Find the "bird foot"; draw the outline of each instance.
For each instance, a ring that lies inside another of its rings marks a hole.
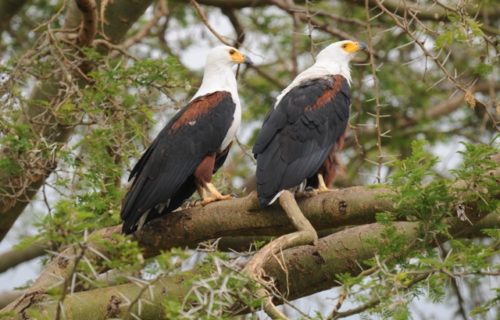
[[[316,189],[313,190],[318,194],[332,191],[336,191],[338,189],[331,189],[327,187],[326,187],[321,186]]]
[[[308,198],[316,196],[318,194],[315,188],[310,190],[300,191],[295,193],[296,198]]]
[[[230,195],[224,195],[220,194],[220,195],[208,197],[204,198],[201,202],[201,206],[205,206],[210,203],[218,201],[231,199],[233,197]]]
[[[295,196],[298,198],[310,198],[318,195],[322,193],[334,191],[339,190],[337,189],[332,189],[325,187],[318,187],[320,188],[313,189],[309,189],[304,191],[296,192]]]

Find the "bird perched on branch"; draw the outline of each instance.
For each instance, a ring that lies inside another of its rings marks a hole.
[[[230,196],[221,194],[211,182],[212,175],[223,165],[241,120],[241,110],[235,75],[232,67],[236,64],[251,62],[241,52],[234,48],[226,46],[219,46],[212,49],[208,54],[201,86],[189,103],[171,119],[144,153],[131,172],[129,179],[134,179],[132,185],[123,202],[121,213],[124,234],[131,233],[148,221],[162,214],[170,212],[177,208],[197,190],[202,198],[202,204],[230,198]]]
[[[289,86],[285,88],[277,98],[274,107],[268,115],[257,138],[253,151],[257,161],[257,192],[260,204],[263,208],[273,203],[279,196],[283,190],[297,186],[307,179],[319,192],[328,191],[328,186],[333,180],[335,172],[335,151],[342,144],[349,116],[351,74],[350,76],[349,62],[356,52],[367,49],[365,44],[352,41],[339,41],[328,46],[318,53],[315,64],[298,75]]]

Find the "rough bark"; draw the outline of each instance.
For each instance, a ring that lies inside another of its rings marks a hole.
[[[174,247],[196,247],[200,242],[225,236],[258,235],[274,236],[289,233],[295,229],[279,205],[263,210],[257,208],[257,200],[254,193],[245,198],[216,202],[203,207],[195,207],[171,213],[146,225],[143,229],[135,234],[144,251],[146,257],[154,256],[162,250],[166,250]],[[384,188],[353,187],[347,189],[325,193],[309,198],[303,198],[298,201],[299,206],[305,216],[317,230],[356,224],[374,222],[376,213],[381,211],[392,210],[392,204],[387,196],[390,191]],[[81,248],[75,247],[68,247],[56,256],[22,297],[13,302],[8,306],[8,310],[21,310],[31,303],[32,299],[42,297],[48,289],[63,285],[65,279],[69,278],[75,262],[75,258],[79,256]],[[119,232],[121,226],[116,226],[100,230],[93,235],[90,239],[110,239],[113,234]],[[107,251],[91,240],[86,244],[88,253],[91,247],[105,255]]]
[[[21,314],[35,301],[39,301],[45,297],[48,290],[58,287],[63,288],[66,280],[70,277],[76,263],[77,257],[81,257],[85,253],[89,259],[96,258],[90,252],[96,252],[104,250],[98,244],[101,239],[111,239],[112,234],[120,232],[118,227],[103,229],[91,235],[91,238],[85,248],[79,246],[70,246],[55,256],[32,285],[18,298],[5,307],[3,311],[15,311]],[[81,251],[85,249],[86,253]]]
[[[163,250],[178,246],[194,246],[201,241],[223,236],[228,237],[238,237],[247,236],[251,238],[257,235],[277,236],[294,230],[285,215],[277,206],[264,210],[256,208],[255,194],[246,198],[230,200],[211,204],[204,207],[197,207],[174,212],[154,221],[135,234],[145,251],[145,256],[151,256]],[[330,232],[331,228],[373,222],[377,212],[393,210],[393,205],[387,195],[391,193],[388,189],[380,188],[355,187],[322,194],[309,198],[302,198],[298,202],[301,209],[317,230],[325,229]],[[352,227],[342,231],[337,231],[333,236],[341,238],[324,237],[312,253],[311,246],[300,247],[305,253],[294,253],[295,258],[304,255],[303,262],[292,264],[290,268],[305,270],[308,264],[319,261],[327,260],[321,250],[334,251],[333,263],[324,265],[323,276],[332,275],[332,268],[337,265],[347,270],[349,260],[345,257],[351,255],[350,270],[354,273],[355,259],[362,260],[367,255],[373,254],[373,248],[365,246],[365,236],[379,232],[375,225],[359,227]],[[32,304],[33,298],[37,301],[46,298],[46,289],[61,286],[72,270],[80,249],[75,247],[69,247],[53,260],[22,298],[11,304],[6,310],[23,310]],[[120,225],[99,231],[95,236],[97,239],[108,238],[120,230]],[[474,211],[474,206],[468,206],[466,214],[469,219],[475,222],[486,215]],[[395,224],[411,235],[417,223],[399,223]],[[498,217],[492,216],[483,226],[500,224]],[[454,228],[454,233],[466,236],[469,228]],[[318,289],[323,285],[328,286],[322,277],[317,284]],[[272,263],[265,267],[266,272],[278,272],[272,270]],[[299,283],[296,292],[306,290]],[[282,278],[277,274],[278,284],[283,283]],[[93,245],[91,239],[86,247]],[[290,297],[297,297],[299,293],[290,295]],[[342,256],[342,262],[338,261],[338,256]],[[96,247],[102,254],[107,253]],[[328,239],[337,239],[331,243]],[[412,226],[409,230],[404,226]],[[355,249],[350,248],[353,244]]]
[[[255,197],[253,194],[248,197],[212,203],[204,207],[195,207],[171,213],[144,226],[142,230],[136,232],[135,236],[144,250],[146,256],[152,256],[163,250],[174,247],[193,246],[204,240],[230,236],[274,236],[289,233],[294,230],[287,217],[278,204],[272,206],[264,210],[257,208]],[[374,222],[376,212],[393,211],[393,205],[388,196],[391,192],[386,188],[353,187],[321,194],[313,197],[298,199],[299,206],[305,216],[317,230]]]
[[[276,280],[277,289],[289,299],[295,299],[339,285],[335,275],[342,273],[358,274],[363,271],[361,267],[363,261],[372,257],[378,250],[376,243],[383,243],[385,239],[384,234],[384,226],[376,223],[350,228],[320,239],[316,246],[308,245],[290,249],[283,251],[283,261],[278,261],[271,259],[264,267],[266,274]],[[164,276],[155,282],[150,284],[146,291],[143,286],[132,283],[68,295],[64,303],[64,308],[67,318],[76,319],[105,319],[112,316],[118,318],[125,317],[128,309],[127,301],[133,301],[141,294],[141,312],[139,316],[137,305],[131,310],[142,319],[157,319],[164,316],[163,311],[159,306],[163,301],[170,300],[182,301],[191,288],[190,279],[197,274],[194,270],[176,275]],[[397,222],[393,224],[398,232],[404,235],[409,243],[419,238],[419,222]],[[454,218],[449,220],[451,235],[459,234],[472,228],[468,222],[462,222]],[[53,301],[41,306],[43,313],[50,318],[55,314],[56,305]],[[499,218],[489,218],[489,223],[497,223],[488,227],[498,226]]]
[[[17,298],[22,295],[22,291],[13,291],[11,292],[1,292],[0,295],[0,308],[3,308],[11,302]]]
[[[293,230],[286,215],[277,204],[266,210],[255,209],[257,204],[251,196],[247,198],[234,199],[227,201],[214,203],[205,207],[196,207],[174,212],[155,222],[146,226],[143,230],[137,232],[135,236],[144,248],[147,257],[169,248],[187,246],[195,249],[199,242],[222,237],[219,242],[219,249],[243,251],[248,249],[249,245],[256,240],[268,240],[274,236],[284,234]],[[386,188],[351,187],[326,194],[321,194],[313,198],[304,198],[297,200],[306,217],[310,221],[321,236],[333,233],[333,229],[357,224],[375,222],[375,213],[392,210],[392,203],[385,197],[391,192]],[[31,248],[27,248],[23,250],[13,250],[0,254],[0,273],[22,262],[35,258],[44,254],[46,246],[41,244]]]
[[[8,172],[0,172],[0,185],[3,190],[0,200],[0,211],[2,223],[0,227],[0,241],[4,238],[18,217],[57,165],[57,160],[44,158],[40,161],[33,163],[29,169],[24,171],[20,177]],[[51,79],[36,85],[31,95],[30,101],[26,106],[26,116],[19,121],[31,125],[33,132],[38,132],[41,141],[45,141],[46,146],[56,145],[60,147],[70,138],[73,128],[60,124],[56,118],[43,106],[43,101],[51,103],[57,95],[60,88],[59,79]],[[116,43],[121,41],[134,22],[139,18],[150,4],[152,0],[142,1],[134,1],[117,0],[108,2],[105,14],[106,23],[102,24],[104,33],[109,40]],[[71,2],[66,15],[65,26],[69,28],[76,28],[80,23],[82,14],[75,2]],[[95,33],[87,22],[82,25],[87,29],[80,34],[83,46],[89,43],[88,36]],[[41,149],[40,154],[48,153],[54,154]],[[34,124],[32,119],[37,119],[38,124]],[[4,154],[5,150],[0,150],[0,154]],[[89,13],[89,17],[96,17]],[[80,1],[83,3],[88,1]]]

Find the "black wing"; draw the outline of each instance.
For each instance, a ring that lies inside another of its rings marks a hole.
[[[267,118],[257,138],[253,151],[257,160],[257,190],[261,206],[267,206],[280,191],[299,185],[305,179],[314,175],[320,167],[337,140],[345,130],[348,122],[350,99],[350,89],[346,79],[341,76],[336,76],[306,80],[286,94]]]
[[[137,225],[142,216],[151,209],[159,205],[164,205],[168,212],[173,210],[182,204],[182,201],[194,192],[193,186],[194,182],[192,175],[197,166],[206,155],[214,153],[218,151],[227,132],[232,123],[235,109],[235,104],[229,92],[217,92],[195,99],[178,113],[174,117],[162,130],[132,170],[130,179],[134,178],[133,183],[123,202],[121,213],[124,233],[131,233],[137,229]]]
[[[185,200],[189,198],[196,190],[196,181],[194,175],[191,175],[178,189],[175,193],[170,199],[170,201],[167,207],[160,210],[162,208],[152,208],[148,214],[146,222],[160,216],[164,212],[170,212],[181,206]],[[216,160],[214,166],[213,174],[215,174],[222,166],[227,158],[231,145],[231,143],[228,147],[219,154],[217,154]]]

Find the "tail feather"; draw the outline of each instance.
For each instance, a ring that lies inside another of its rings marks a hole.
[[[266,150],[266,152],[257,156],[257,170],[256,174],[257,180],[257,190],[260,206],[265,207],[269,205],[275,197],[282,189],[281,182],[286,171],[287,165],[281,158],[279,154],[280,149],[278,143],[272,142]]]
[[[137,177],[132,186],[126,196],[123,202],[121,212],[121,217],[123,221],[122,232],[126,234],[133,233],[137,228],[137,223],[140,218],[144,212],[135,207],[138,203],[137,198],[140,194],[144,184],[144,179],[140,177]]]

